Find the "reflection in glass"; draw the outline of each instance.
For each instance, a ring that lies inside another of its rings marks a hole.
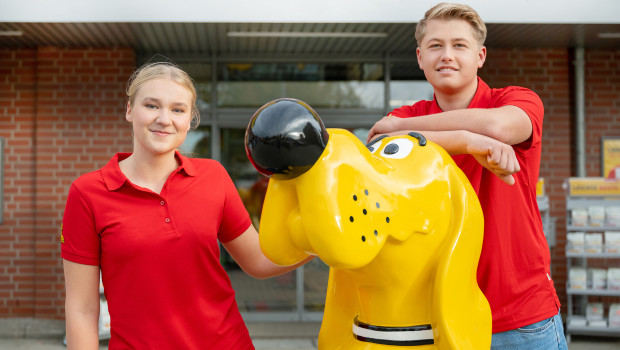
[[[185,140],[183,144],[179,147],[179,151],[183,154],[189,157],[198,158],[211,158],[210,143],[210,128],[201,127],[189,131]]]
[[[433,96],[433,88],[426,80],[423,72],[419,67],[417,61],[413,60],[409,61],[392,63],[390,66],[390,94],[388,111],[406,105],[411,105],[420,100],[432,100]]]
[[[254,108],[274,99],[286,97],[299,99],[309,104],[315,108],[328,108],[341,109],[345,108],[378,109],[383,109],[384,82],[365,82],[353,81],[327,82],[323,81],[319,82],[259,82],[253,81],[251,82],[220,82],[217,87],[218,99],[218,107],[250,107]]]
[[[390,91],[389,110],[390,110],[407,105],[412,105],[416,102],[422,100],[432,100],[434,92],[432,85],[426,81],[415,80],[417,81],[390,81]]]
[[[296,98],[304,101],[316,108],[325,108],[382,109],[384,89],[383,76],[383,65],[370,63],[315,63],[311,64],[299,63],[230,63],[219,66],[217,91],[218,97],[217,107],[254,107],[262,105],[267,101],[284,97]]]
[[[325,305],[325,297],[327,293],[327,283],[329,275],[329,266],[318,258],[316,258],[304,265],[304,309],[308,311],[319,312],[323,312]]]
[[[258,280],[251,277],[241,270],[225,249],[220,249],[220,261],[226,270],[236,293],[236,298],[239,308],[242,312],[266,312],[283,311],[292,312],[296,310],[296,275],[294,271],[286,274],[265,280]],[[250,216],[255,227],[259,228],[260,215],[268,183],[268,179],[257,172],[246,157],[243,141],[246,129],[221,129],[221,163],[227,169]],[[201,127],[190,131],[184,143],[180,148],[181,152],[193,157],[205,158],[210,157],[210,127]]]

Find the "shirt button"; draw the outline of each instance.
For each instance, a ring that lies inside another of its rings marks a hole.
[[[160,201],[160,205],[162,205],[162,206],[166,203],[163,201],[164,200]]]
[[[171,221],[170,218],[166,218],[165,221],[167,223],[169,223]]]

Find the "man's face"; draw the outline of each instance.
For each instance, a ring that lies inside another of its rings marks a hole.
[[[477,69],[482,67],[486,57],[486,48],[478,43],[473,34],[473,30],[470,24],[464,20],[457,19],[453,20],[428,20],[426,28],[426,32],[420,45],[416,50],[419,66],[424,72],[427,79],[435,89],[436,93],[452,94],[457,93],[468,87],[477,84]]]

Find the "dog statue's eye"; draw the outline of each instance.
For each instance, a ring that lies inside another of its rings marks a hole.
[[[376,152],[380,147],[382,143],[382,140],[378,140],[378,141],[368,146],[368,148],[371,153],[372,154]]]
[[[408,156],[413,148],[415,144],[410,140],[406,138],[401,138],[399,139],[395,139],[389,142],[382,150],[381,155],[386,158],[398,159],[402,159]]]

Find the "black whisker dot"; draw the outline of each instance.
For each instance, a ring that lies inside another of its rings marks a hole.
[[[363,214],[366,215],[367,215],[367,210],[365,209],[363,209]]]
[[[355,195],[353,195],[353,200],[356,201],[357,201],[357,196]]]
[[[362,236],[361,238],[364,243],[366,239],[365,236]]]
[[[380,208],[380,205],[377,201],[376,204],[376,208]]]
[[[390,222],[390,218],[388,217],[386,217],[386,222],[389,223]]]
[[[354,220],[353,216],[350,216],[349,220],[351,221],[349,222],[354,222]]]
[[[377,236],[378,236],[378,231],[376,230],[374,230],[374,235]]]
[[[369,192],[366,188],[364,191],[365,195],[368,195],[369,193]]]

